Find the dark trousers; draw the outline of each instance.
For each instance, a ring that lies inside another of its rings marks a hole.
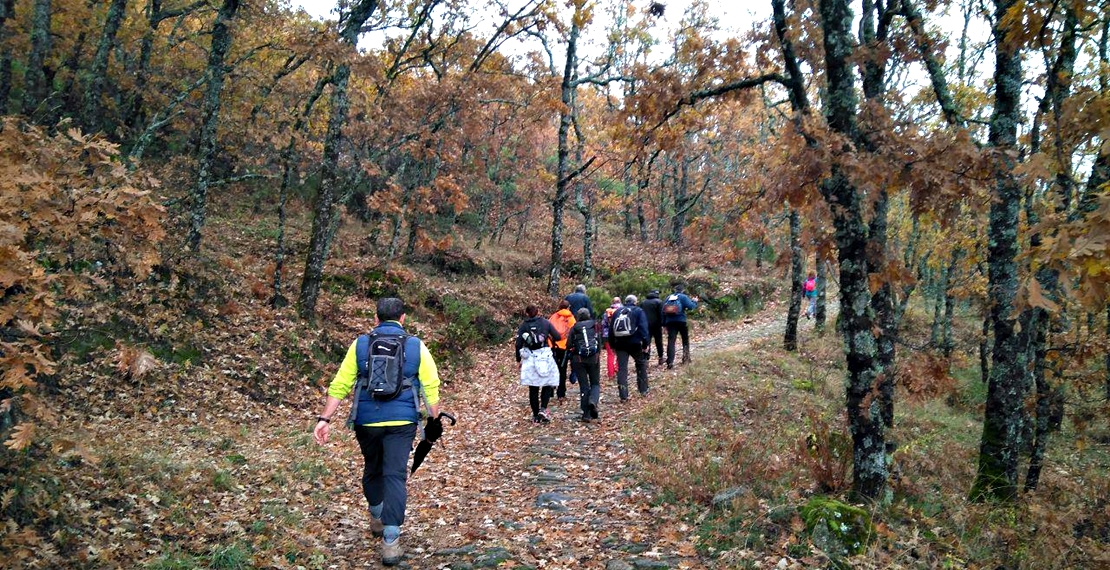
[[[562,349],[557,347],[552,348],[553,357],[557,366],[559,375],[559,384],[556,392],[557,398],[564,398],[566,394],[567,374],[569,357],[566,349]]]
[[[683,354],[682,361],[685,362],[689,360],[689,336],[687,322],[670,322],[665,325],[668,332],[667,355],[667,367],[673,366],[675,358],[676,336],[681,333],[683,349]]]
[[[363,493],[369,505],[383,504],[381,520],[386,526],[400,526],[404,521],[407,498],[408,459],[417,428],[415,423],[397,426],[379,427],[355,426],[355,432],[364,460],[364,471],[362,481]]]
[[[661,324],[649,326],[649,332],[654,341],[657,355],[660,363],[662,363],[665,355],[663,348],[663,325]]]
[[[642,395],[647,394],[649,390],[647,369],[648,364],[639,345],[633,347],[616,349],[616,353],[618,368],[617,381],[620,399],[625,400],[629,399],[628,380],[628,363],[630,356],[635,362],[638,392]]]
[[[580,406],[584,415],[595,411],[600,397],[600,358],[596,355],[585,362],[572,362],[571,367],[578,379],[580,394]],[[597,418],[596,414],[588,417]]]
[[[535,386],[529,386],[529,403],[534,416],[538,415],[541,409],[547,409],[549,401],[553,394],[554,388],[550,386],[539,387]]]

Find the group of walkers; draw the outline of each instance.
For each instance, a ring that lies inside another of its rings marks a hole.
[[[616,380],[620,402],[627,402],[631,398],[628,382],[630,360],[636,369],[636,389],[641,396],[647,396],[650,390],[648,373],[651,345],[654,339],[660,367],[674,368],[677,337],[682,339],[682,363],[690,362],[689,335],[685,313],[696,308],[698,299],[685,294],[683,285],[679,284],[665,299],[661,299],[658,290],[651,291],[641,303],[635,294],[613,298],[611,305],[602,311],[596,312],[583,284],[579,284],[574,291],[563,299],[554,313],[545,319],[536,305],[525,307],[526,318],[518,327],[515,339],[515,355],[521,371],[521,384],[528,387],[532,421],[536,423],[550,423],[548,408],[553,396],[559,404],[565,400],[568,383],[578,383],[582,422],[599,419],[601,352],[605,352],[607,380]],[[667,353],[663,357],[663,329],[667,330]]]
[[[440,380],[437,365],[424,342],[406,332],[404,303],[398,298],[378,299],[376,309],[377,323],[373,330],[354,339],[329,386],[325,402],[312,431],[319,446],[328,443],[332,422],[342,400],[353,393],[347,425],[353,429],[363,458],[362,490],[368,506],[371,534],[382,539],[380,556],[386,567],[399,564],[405,555],[399,540],[405,516],[409,457],[418,432],[422,440],[412,465],[413,472],[444,429],[439,418],[451,415],[440,412]],[[670,369],[674,365],[676,338],[681,335],[683,346],[682,362],[690,362],[686,312],[697,307],[697,298],[685,295],[681,284],[664,300],[653,290],[641,304],[635,294],[613,299],[612,305],[596,314],[583,284],[563,300],[551,317],[543,318],[535,305],[526,308],[527,319],[520,325],[516,337],[516,357],[521,366],[521,383],[528,387],[534,422],[549,423],[547,408],[553,395],[563,402],[568,384],[578,382],[583,422],[599,419],[601,351],[605,350],[608,380],[616,378],[620,401],[629,401],[629,360],[635,364],[638,394],[649,394],[648,368],[652,338],[663,365],[662,329],[668,330],[666,365]],[[422,426],[421,407],[427,412]]]

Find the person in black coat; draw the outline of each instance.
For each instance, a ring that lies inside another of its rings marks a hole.
[[[610,332],[609,341],[616,353],[617,365],[617,380],[620,399],[623,403],[629,399],[628,381],[628,363],[630,356],[635,363],[637,376],[638,391],[642,397],[649,393],[647,363],[643,356],[644,351],[650,346],[650,339],[647,318],[643,310],[636,305],[638,298],[634,295],[627,295],[621,308],[614,312],[610,319],[609,328]],[[631,333],[623,336],[619,334],[620,330],[619,322],[623,314],[627,314],[631,323]]]
[[[646,315],[650,337],[654,340],[659,365],[662,366],[665,361],[663,346],[663,301],[659,298],[660,293],[657,289],[648,293],[647,298],[640,302],[640,307]]]
[[[582,412],[581,420],[585,422],[599,419],[598,406],[600,395],[600,357],[601,349],[598,329],[600,324],[590,318],[589,310],[583,306],[577,313],[577,321],[570,331],[567,342],[567,350],[571,357],[571,367],[578,379],[580,391],[580,405]]]

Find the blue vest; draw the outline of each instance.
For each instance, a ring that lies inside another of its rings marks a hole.
[[[362,425],[391,421],[406,421],[415,423],[419,421],[419,404],[415,399],[411,388],[404,389],[394,400],[380,401],[373,398],[369,391],[358,388],[366,372],[365,368],[369,344],[369,335],[360,335],[356,345],[356,356],[359,369],[355,396],[359,400],[355,425]],[[404,351],[403,376],[406,382],[416,386],[417,391],[421,390],[418,375],[420,365],[421,343],[418,338],[411,336],[406,339]],[[389,321],[376,326],[374,331],[380,334],[407,334],[397,322]]]

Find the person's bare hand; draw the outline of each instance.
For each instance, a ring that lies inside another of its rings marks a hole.
[[[326,443],[328,439],[330,430],[330,424],[320,419],[313,431],[314,439],[318,445],[322,445]]]

